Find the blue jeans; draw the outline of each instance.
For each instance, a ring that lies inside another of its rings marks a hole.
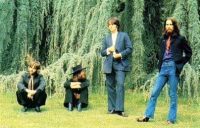
[[[145,116],[153,119],[155,110],[157,99],[165,84],[168,82],[169,86],[170,105],[168,116],[168,120],[172,122],[174,122],[176,121],[177,109],[177,86],[179,81],[179,77],[180,76],[176,75],[176,66],[174,61],[168,61],[166,62],[164,61],[161,67],[161,69],[155,84],[151,93],[151,96],[147,107],[145,112]]]

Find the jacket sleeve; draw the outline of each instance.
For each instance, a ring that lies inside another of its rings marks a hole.
[[[41,75],[39,78],[39,85],[36,90],[39,90],[44,91],[46,86],[46,83],[44,77]]]
[[[182,39],[183,44],[182,42],[182,47],[185,54],[184,55],[182,59],[182,61],[184,64],[188,62],[190,59],[192,55],[192,50],[187,41],[184,36]]]
[[[70,82],[71,84],[70,80],[67,79],[64,84],[64,88],[68,89],[69,87],[70,89]]]
[[[85,80],[83,83],[82,81],[80,87],[81,85],[81,89],[85,88],[89,86],[89,80]]]
[[[21,91],[27,89],[25,86],[24,81],[24,75],[22,75],[19,82],[18,81],[17,87],[19,91]]]
[[[132,45],[132,44],[129,37],[127,33],[125,33],[124,37],[125,35],[125,41],[124,39],[125,43],[125,50],[124,50],[121,52],[122,58],[125,58],[132,53],[132,48],[133,50]]]

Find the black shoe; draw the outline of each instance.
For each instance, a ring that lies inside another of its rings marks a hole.
[[[36,106],[35,109],[36,112],[41,112],[40,107]]]
[[[123,117],[127,117],[129,116],[125,113],[121,111],[117,112],[118,115]]]
[[[82,104],[80,102],[77,106],[77,110],[80,112],[82,109]]]
[[[137,118],[137,122],[148,122],[149,121],[149,117],[145,117],[141,118]]]
[[[72,103],[68,103],[68,111],[72,111],[73,109]]]
[[[175,123],[172,121],[167,120],[167,124],[170,124],[168,125],[173,124]]]
[[[116,114],[116,111],[114,110],[110,110],[112,111],[108,111],[107,114]]]
[[[28,107],[24,106],[22,109],[22,112],[24,112],[28,111]]]

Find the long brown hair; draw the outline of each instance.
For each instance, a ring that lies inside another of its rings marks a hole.
[[[116,17],[111,17],[107,22],[107,26],[109,26],[109,24],[115,24],[117,27],[118,32],[120,29],[120,22],[118,18]]]
[[[166,27],[166,21],[168,20],[172,21],[173,27],[174,27],[173,34],[179,35],[180,33],[179,26],[178,28],[178,23],[176,19],[172,17],[169,17],[165,19],[163,29],[163,33],[161,34],[165,35],[166,34],[166,30],[165,25]]]

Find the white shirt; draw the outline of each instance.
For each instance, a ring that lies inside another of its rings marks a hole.
[[[112,33],[111,38],[112,36],[112,45],[114,48],[116,43],[118,32],[114,32],[116,33]],[[110,53],[107,48],[107,55],[111,54]]]
[[[115,46],[117,37],[118,32],[114,33],[112,33],[112,46],[116,47]]]

